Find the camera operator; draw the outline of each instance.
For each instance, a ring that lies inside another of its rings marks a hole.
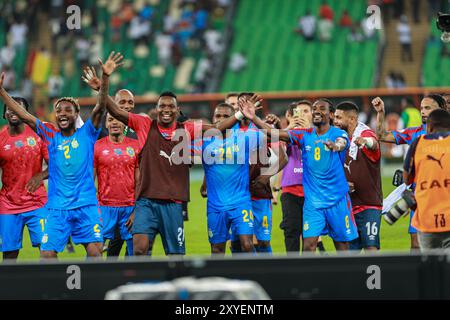
[[[407,184],[416,183],[415,195],[417,206],[415,214],[412,220],[412,225],[419,231],[418,234],[419,245],[421,250],[444,248],[450,248],[450,113],[442,109],[438,109],[431,112],[427,120],[427,134],[416,139],[409,150],[404,165],[404,179]]]

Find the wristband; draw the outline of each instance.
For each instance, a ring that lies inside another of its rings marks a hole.
[[[365,140],[365,145],[366,145],[368,149],[370,149],[374,146],[374,142],[372,138],[364,138]]]
[[[234,114],[234,115],[237,120],[240,121],[245,118],[244,117],[244,116],[241,111],[239,111]]]

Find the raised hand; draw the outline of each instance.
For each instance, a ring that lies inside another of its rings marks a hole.
[[[269,124],[274,126],[277,129],[281,129],[281,121],[279,117],[274,114],[268,114],[265,119],[265,122]]]
[[[372,104],[377,113],[384,113],[385,111],[384,104],[383,100],[379,97],[377,97],[372,100]]]
[[[86,83],[87,83],[90,88],[96,91],[100,91],[101,81],[97,76],[95,68],[91,66],[92,67],[87,67],[83,70],[84,76],[82,76],[82,80]]]
[[[108,76],[109,76],[119,67],[124,64],[122,55],[120,52],[114,53],[116,52],[112,51],[109,56],[106,62],[104,64],[100,58],[98,60],[100,65],[101,65],[103,73]]]
[[[255,115],[255,106],[251,99],[247,99],[249,98],[245,97],[246,96],[242,97],[238,100],[238,105],[240,109],[240,110],[245,117],[250,120],[254,120],[253,119]]]
[[[257,94],[255,94],[249,99],[255,106],[255,110],[259,110],[263,108],[262,103],[263,100],[261,96]]]

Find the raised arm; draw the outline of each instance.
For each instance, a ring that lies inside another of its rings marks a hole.
[[[283,130],[275,129],[270,125],[261,119],[255,114],[256,108],[256,104],[254,98],[249,99],[245,97],[241,97],[238,102],[239,107],[241,111],[244,116],[255,124],[259,129],[263,129],[262,131],[268,139],[273,140],[274,136],[278,135],[278,140],[286,142],[290,142],[290,137],[287,131]]]
[[[82,80],[92,89],[99,92],[102,84],[102,81],[97,75],[95,68],[91,66],[92,67],[87,67],[83,70],[84,76],[82,76]],[[128,112],[124,111],[125,110],[120,109],[111,96],[107,95],[106,102],[106,107],[108,111],[113,117],[126,124],[128,123]]]
[[[36,126],[37,118],[30,113],[17,102],[13,99],[11,97],[4,88],[3,85],[5,75],[6,74],[2,72],[0,76],[0,96],[7,108],[17,114],[18,117],[35,131],[36,131]]]
[[[101,59],[98,60],[102,68],[102,79],[100,87],[100,91],[98,95],[98,99],[97,104],[94,109],[91,115],[91,119],[94,127],[98,128],[101,123],[101,118],[107,104],[108,95],[109,87],[109,77],[117,68],[124,63],[120,61],[124,58],[120,53],[114,53],[114,50],[109,56],[107,61],[103,64]]]
[[[372,104],[377,113],[377,125],[376,132],[379,140],[385,142],[391,143],[395,143],[396,141],[394,136],[392,132],[391,131],[387,131],[385,125],[385,108],[383,100],[379,97],[377,97],[372,100]]]

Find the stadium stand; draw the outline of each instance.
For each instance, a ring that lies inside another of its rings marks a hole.
[[[121,51],[127,60],[126,67],[118,73],[119,76],[112,80],[111,88],[113,92],[120,87],[126,87],[138,95],[156,93],[164,90],[171,89],[178,93],[198,91],[196,87],[195,78],[196,69],[201,58],[208,54],[203,36],[206,29],[201,32],[196,26],[196,18],[201,8],[205,8],[207,15],[207,21],[206,26],[219,31],[224,27],[223,10],[212,1],[199,1],[195,5],[174,0],[170,1],[145,1],[145,8],[144,2],[116,1],[114,6],[110,6],[104,1],[95,2],[89,1],[83,1],[81,5],[91,13],[89,20],[96,19],[96,23],[83,25],[81,32],[76,36],[88,39],[99,39],[101,51],[103,57],[112,50]],[[160,65],[158,58],[158,50],[155,39],[157,34],[163,31],[166,12],[170,14],[175,21],[171,36],[179,50],[172,46],[172,62],[165,66]],[[143,15],[146,8],[150,14],[151,34],[145,41],[134,42],[129,35],[130,19],[123,17],[124,6],[132,6],[132,16]],[[63,95],[87,96],[91,95],[90,89],[80,82],[81,69],[77,68],[66,73],[62,67],[64,79]],[[60,53],[60,60],[75,59],[76,51],[68,47],[68,51]],[[113,23],[119,23],[119,41],[114,39],[115,35],[113,28]],[[174,64],[175,54],[181,55],[179,61]],[[182,80],[176,81],[177,77]]]
[[[442,33],[441,31],[437,29],[435,20],[433,19],[430,26],[431,34],[426,46],[423,64],[423,86],[433,86],[437,87],[442,86],[447,86],[450,82],[450,44],[443,43],[440,38]]]
[[[336,26],[343,11],[347,8],[354,21],[360,21],[364,16],[366,5],[364,1],[353,2],[346,0],[328,1],[334,12],[334,28],[331,42],[321,42],[317,40],[311,42],[307,42],[292,31],[297,21],[298,17],[304,15],[309,8],[313,14],[319,12],[320,1],[306,1],[286,0],[281,7],[275,1],[262,0],[257,7],[250,1],[240,1],[234,23],[234,41],[229,52],[243,51],[247,52],[248,64],[247,68],[238,73],[227,71],[224,77],[221,88],[222,92],[232,91],[243,87],[255,91],[310,90],[323,89],[368,88],[373,87],[377,60],[379,41],[378,35],[371,39],[367,39],[361,42],[351,42],[347,41],[350,30]],[[286,69],[286,72],[273,76],[273,70]],[[271,50],[260,50],[263,48],[271,48]]]

